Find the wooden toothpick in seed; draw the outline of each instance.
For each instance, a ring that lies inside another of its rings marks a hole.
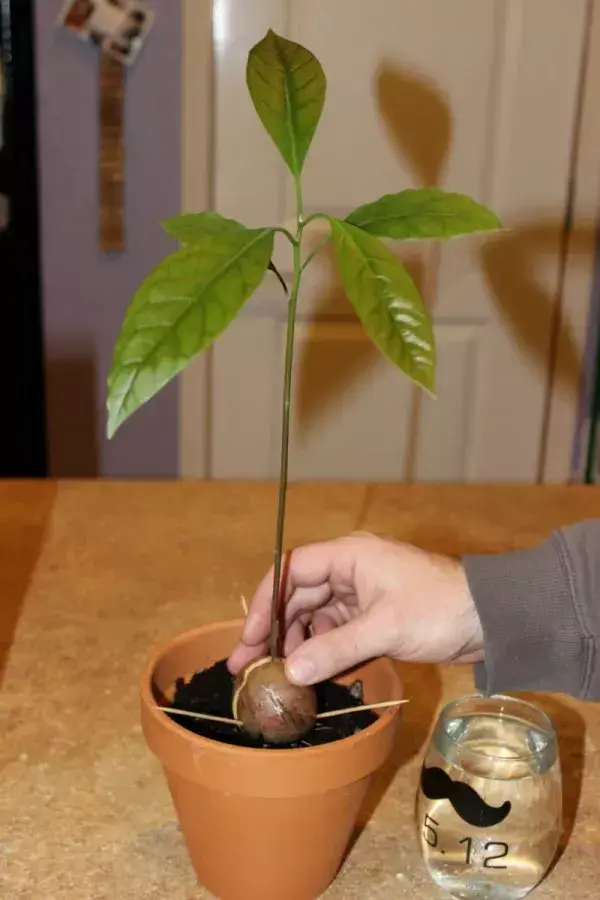
[[[394,700],[346,708],[339,710],[333,710],[321,713],[316,716],[317,720],[332,718],[338,716],[377,709],[390,708],[406,704],[410,700]],[[166,707],[159,706],[155,708],[163,712],[170,713],[200,720],[206,720],[240,727],[242,723],[239,719],[223,717],[209,714],[182,710]]]
[[[244,614],[245,617],[249,616],[248,615],[248,607],[246,599],[244,595],[242,594],[240,598],[242,607]]]
[[[157,706],[156,709],[164,712],[191,718],[202,720],[214,721],[219,723],[237,726],[241,726],[241,721],[236,719],[223,717],[209,714],[182,710],[161,706]]]
[[[399,700],[386,701],[338,710],[333,710],[318,714],[317,719],[331,718],[337,716],[372,710],[396,707],[408,703],[408,699]]]

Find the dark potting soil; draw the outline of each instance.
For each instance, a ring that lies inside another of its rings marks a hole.
[[[251,748],[286,749],[322,745],[346,738],[363,730],[377,720],[376,713],[368,710],[318,721],[313,729],[305,735],[301,741],[282,747],[254,739],[237,726],[205,720],[199,720],[170,714],[171,719],[180,726],[200,736],[229,744]],[[234,681],[226,666],[226,660],[222,660],[206,670],[199,671],[186,683],[183,678],[177,680],[172,708],[230,718],[232,714],[232,705]],[[359,706],[364,703],[362,683],[358,681],[347,687],[331,681],[326,681],[316,686],[318,713]]]

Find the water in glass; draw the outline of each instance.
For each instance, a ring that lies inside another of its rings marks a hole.
[[[508,697],[487,697],[473,696],[451,703],[440,716],[423,766],[417,804],[417,824],[423,855],[432,879],[453,897],[474,900],[517,900],[527,895],[543,878],[555,855],[561,828],[562,791],[555,733],[549,719],[536,707]]]

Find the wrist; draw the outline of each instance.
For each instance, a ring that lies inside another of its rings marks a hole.
[[[455,662],[466,663],[481,662],[484,658],[484,639],[481,621],[470,587],[465,567],[462,562],[457,560],[455,564],[455,594],[458,618],[460,623],[459,632],[461,639],[461,643],[455,658]]]

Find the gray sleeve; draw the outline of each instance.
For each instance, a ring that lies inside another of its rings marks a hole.
[[[600,518],[559,529],[544,543],[533,549],[494,555],[468,555],[463,558],[466,574],[483,629],[485,661],[476,665],[475,674],[477,689],[488,694],[524,690],[561,692],[583,699],[600,700]]]

